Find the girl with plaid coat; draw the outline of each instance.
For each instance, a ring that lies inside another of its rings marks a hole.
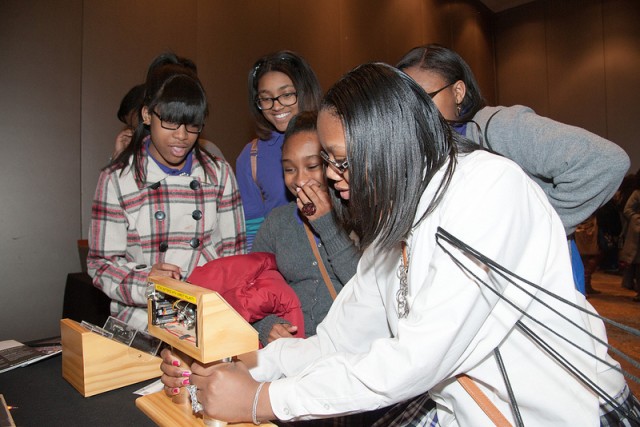
[[[146,292],[148,275],[167,276],[180,279],[188,276],[194,268],[216,258],[245,253],[246,240],[243,209],[235,177],[229,164],[199,148],[197,143],[207,112],[206,95],[195,73],[180,64],[166,64],[151,70],[147,78],[145,97],[140,119],[131,144],[101,173],[94,198],[89,239],[88,270],[96,286],[112,299],[111,314],[139,329],[147,329]]]

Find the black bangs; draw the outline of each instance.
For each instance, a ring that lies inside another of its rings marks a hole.
[[[208,112],[206,97],[204,90],[198,82],[189,76],[183,75],[179,75],[167,80],[157,96],[150,105],[150,109],[156,111],[164,120],[177,123],[202,124],[207,116]]]
[[[174,101],[163,104],[161,100],[154,109],[165,121],[176,123],[197,124],[203,124],[207,114],[207,107],[202,105],[186,104],[180,101]]]

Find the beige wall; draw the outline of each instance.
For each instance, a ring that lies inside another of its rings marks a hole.
[[[427,42],[445,43],[467,54],[486,92],[495,92],[493,75],[488,10],[473,0],[200,0],[0,0],[0,137],[2,173],[0,219],[0,268],[3,273],[0,290],[6,303],[0,313],[0,338],[26,340],[58,334],[66,273],[81,270],[75,240],[86,236],[90,217],[90,205],[100,168],[107,163],[120,125],[115,116],[121,98],[128,89],[143,80],[147,65],[156,54],[169,49],[195,60],[212,108],[203,136],[219,145],[233,166],[238,153],[253,134],[246,98],[246,77],[251,64],[262,54],[285,48],[295,50],[307,58],[317,72],[325,90],[340,76],[359,63],[375,60],[395,63],[408,48]]]
[[[504,105],[521,104],[531,106],[539,113],[560,121],[582,127],[611,140],[623,147],[632,158],[631,172],[640,168],[640,146],[637,142],[636,123],[640,114],[640,105],[637,101],[640,95],[640,2],[636,0],[540,0],[496,15],[494,30],[498,103]]]
[[[2,305],[0,312],[0,339],[27,339],[60,335],[57,323],[62,310],[62,295],[66,272],[79,270],[79,259],[74,245],[81,234],[80,163],[82,59],[82,0],[0,1],[0,173],[2,177],[0,181],[0,298]]]

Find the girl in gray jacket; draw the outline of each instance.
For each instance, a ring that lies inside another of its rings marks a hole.
[[[519,105],[509,107],[499,106],[493,107],[487,106],[474,75],[466,62],[454,51],[435,43],[410,49],[396,66],[413,78],[430,96],[443,116],[458,133],[483,146],[516,162],[543,190],[561,219],[571,247],[574,276],[578,289],[584,291],[583,268],[572,236],[576,228],[614,195],[630,165],[629,157],[622,148],[611,142],[581,128],[564,124],[536,114],[531,108]]]

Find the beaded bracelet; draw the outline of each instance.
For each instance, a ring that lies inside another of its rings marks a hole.
[[[257,419],[257,408],[259,396],[261,390],[265,383],[261,382],[258,386],[255,394],[253,403],[252,408],[252,421],[254,425],[260,425],[261,423],[262,422]]]

